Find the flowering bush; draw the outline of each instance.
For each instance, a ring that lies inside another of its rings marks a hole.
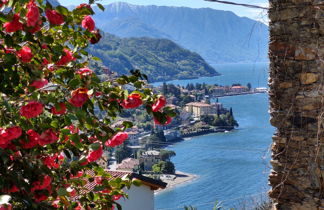
[[[95,209],[112,209],[114,205],[120,207],[115,201],[124,195],[122,188],[131,186],[131,181],[114,179],[95,162],[101,157],[105,149],[122,144],[127,138],[126,129],[132,127],[132,122],[123,122],[122,127],[114,128],[110,126],[123,109],[133,109],[142,105],[154,118],[155,123],[162,124],[169,124],[174,113],[170,108],[164,108],[166,98],[154,95],[150,89],[145,88],[145,76],[138,71],[133,71],[131,75],[105,81],[100,81],[88,66],[91,59],[98,60],[87,53],[86,49],[89,44],[95,44],[100,40],[101,36],[91,16],[94,14],[91,6],[95,0],[90,0],[88,4],[82,4],[71,11],[62,6],[54,7],[44,0],[1,0],[0,7],[0,150],[0,209],[87,209],[91,206]],[[92,181],[99,176],[101,181],[91,193],[83,189],[87,180]],[[124,85],[131,85],[136,89],[130,93],[124,89]],[[95,178],[88,173],[88,169],[95,173]],[[104,9],[100,4],[96,4],[100,8]]]

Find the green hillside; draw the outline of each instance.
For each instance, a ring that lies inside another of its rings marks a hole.
[[[89,49],[90,53],[102,59],[104,65],[105,65],[111,70],[121,74],[128,74],[131,69],[139,69],[148,76],[150,82],[163,81],[179,79],[189,79],[206,76],[213,76],[220,75],[211,66],[207,64],[201,56],[188,50],[182,48],[170,40],[164,39],[142,38],[120,38],[106,33],[104,37],[100,42]]]

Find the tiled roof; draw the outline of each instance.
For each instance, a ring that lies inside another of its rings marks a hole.
[[[134,167],[139,165],[139,161],[138,159],[128,158],[126,159],[125,159],[122,161],[123,162],[117,165],[117,169],[133,169]]]
[[[185,105],[187,106],[191,106],[204,107],[209,107],[212,105],[201,102],[192,102]]]
[[[137,179],[141,181],[143,185],[145,185],[151,187],[152,190],[156,190],[160,188],[164,189],[166,186],[168,184],[162,181],[153,179],[142,175],[127,171],[119,171],[105,170],[114,178],[124,178],[128,177],[132,180],[133,179]],[[87,179],[87,184],[85,184],[82,190],[79,191],[82,193],[86,193],[93,190],[97,184],[96,183],[95,181],[91,182],[90,183]],[[90,170],[89,170],[85,173],[94,177],[95,175],[94,171]]]

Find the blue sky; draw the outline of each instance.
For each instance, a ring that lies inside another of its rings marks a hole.
[[[203,0],[119,0],[125,2],[137,5],[147,5],[170,6],[180,6],[196,8],[202,8],[207,7],[220,10],[225,10],[232,11],[238,15],[247,17],[258,20],[265,21],[267,15],[265,11],[257,9],[246,8],[244,7],[227,5],[211,2],[207,2]],[[253,4],[263,6],[268,6],[268,0],[231,0],[231,1],[239,3]],[[60,3],[66,6],[71,5],[77,5],[81,3],[87,3],[89,0],[59,0]],[[101,0],[100,3],[106,5],[104,4],[109,4],[118,1],[110,0]]]

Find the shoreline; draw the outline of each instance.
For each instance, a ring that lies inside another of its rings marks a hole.
[[[176,171],[175,174],[175,178],[173,179],[161,179],[162,181],[167,183],[167,185],[165,189],[160,189],[155,191],[154,194],[155,195],[182,185],[190,183],[199,178],[199,176],[195,174],[186,173],[181,171]]]

